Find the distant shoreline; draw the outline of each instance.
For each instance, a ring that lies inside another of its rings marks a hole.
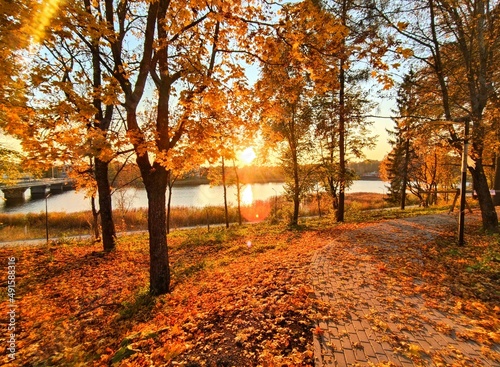
[[[383,181],[380,177],[371,175],[366,175],[364,176],[359,176],[361,177],[357,180],[354,181]]]
[[[211,184],[208,179],[201,177],[203,178],[192,178],[176,180],[173,186],[176,187],[187,187],[194,186],[207,185]],[[284,183],[284,180],[252,180],[249,182],[241,182],[241,184],[257,184],[278,183]],[[368,175],[366,176],[360,176],[360,178],[353,181],[384,181],[379,178],[381,177]],[[228,186],[234,185],[236,183],[232,183],[227,185]]]

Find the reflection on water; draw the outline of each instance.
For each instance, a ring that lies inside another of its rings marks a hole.
[[[253,195],[252,186],[247,184],[241,192],[241,204],[244,205],[251,205],[253,202]]]
[[[200,207],[211,206],[223,206],[223,190],[222,186],[201,185],[193,187],[174,187],[172,195],[172,206]],[[47,204],[49,212],[74,212],[91,210],[90,199],[82,192],[71,191],[53,195],[48,198]],[[263,184],[248,184],[244,186],[241,195],[242,205],[249,205],[260,200],[266,200],[277,195],[281,195],[285,192],[282,183],[267,183]],[[113,207],[118,208],[126,208],[133,209],[147,206],[147,196],[145,190],[132,189],[124,194],[113,194]],[[45,212],[45,199],[31,199],[28,193],[25,197],[25,203],[19,203],[15,206],[6,206],[3,200],[3,194],[0,194],[0,212],[18,213]],[[387,189],[383,181],[354,181],[353,185],[347,192],[363,192],[386,193]],[[234,185],[227,188],[227,197],[229,205],[237,206],[237,193]]]

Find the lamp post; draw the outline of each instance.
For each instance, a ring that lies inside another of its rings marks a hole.
[[[462,152],[461,174],[460,193],[460,204],[458,226],[458,245],[463,247],[464,243],[464,229],[465,221],[466,199],[467,177],[467,167],[468,149],[468,145],[470,122],[469,120],[465,120],[463,151]],[[431,124],[438,125],[453,125],[460,122],[450,121],[438,121]]]
[[[50,195],[50,193],[47,193],[45,196],[45,218],[46,236],[46,243],[48,246],[49,242],[49,238],[48,221],[48,198]]]
[[[464,139],[463,150],[462,154],[461,177],[460,202],[459,224],[458,243],[459,247],[464,245],[464,231],[466,203],[466,192],[467,170],[468,142],[469,130],[469,122],[467,119],[465,123]]]

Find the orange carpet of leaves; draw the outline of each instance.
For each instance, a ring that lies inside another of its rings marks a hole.
[[[117,251],[105,255],[98,244],[54,244],[49,247],[0,249],[1,259],[16,256],[16,301],[18,308],[16,365],[38,366],[45,365],[101,366],[113,364],[119,366],[309,366],[313,365],[312,339],[317,313],[323,306],[315,300],[309,282],[309,266],[314,252],[344,232],[365,224],[342,224],[331,229],[295,231],[259,224],[229,230],[214,229],[207,235],[206,230],[178,231],[169,236],[173,288],[170,294],[155,298],[148,296],[148,250],[146,236],[127,236],[120,239]],[[499,289],[498,242],[495,249],[479,234],[469,237],[468,247],[459,249],[443,242],[420,249],[426,258],[425,269],[411,261],[393,260],[390,267],[380,268],[380,276],[392,278],[400,284],[412,284],[411,292],[424,292],[429,302],[474,316],[484,333],[462,337],[489,339],[498,337]],[[404,282],[409,277],[417,277],[424,281],[419,289],[414,288],[413,282]],[[6,315],[7,303],[3,292],[0,313]],[[401,260],[406,250],[410,257],[414,248],[402,249]],[[5,332],[0,338],[2,345],[6,345]],[[453,306],[448,302],[450,291],[453,296]],[[488,250],[492,256],[483,261]],[[8,362],[7,356],[2,356],[1,362]],[[7,278],[2,273],[2,284]]]
[[[174,233],[169,241],[173,277],[171,293],[154,299],[147,294],[148,278],[148,252],[146,236],[122,237],[115,253],[103,254],[99,244],[54,244],[49,247],[32,248],[0,249],[1,258],[16,256],[17,305],[20,313],[18,317],[16,365],[107,365],[113,362],[121,366],[171,365],[173,361],[188,366],[207,366],[312,365],[313,297],[308,282],[308,268],[313,252],[326,243],[333,234],[279,229],[270,230],[257,226],[249,226],[231,236],[221,229],[212,229],[209,240],[205,241],[206,230],[193,231],[188,236],[181,231]],[[0,313],[6,314],[6,302],[2,302]],[[334,232],[339,233],[350,225],[344,225]]]

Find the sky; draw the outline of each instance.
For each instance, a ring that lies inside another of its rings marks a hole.
[[[394,107],[394,101],[389,99],[391,97],[386,97],[384,98],[374,98],[377,102],[377,106],[371,114],[380,117],[374,118],[368,118],[367,121],[373,121],[372,129],[371,130],[373,135],[377,135],[377,139],[375,148],[370,150],[365,148],[363,151],[368,159],[378,160],[381,161],[390,152],[391,146],[388,142],[389,138],[389,134],[387,133],[387,129],[391,130],[394,129],[394,121],[387,117],[393,115],[391,111]]]
[[[382,161],[389,152],[391,148],[388,142],[388,135],[385,129],[391,129],[393,126],[392,120],[385,118],[370,118],[369,120],[373,121],[372,130],[372,135],[378,135],[375,149],[363,149],[366,159]],[[11,137],[0,134],[0,146],[11,149],[20,151],[21,147],[19,141]],[[378,110],[373,112],[374,115],[385,116],[390,116],[390,102],[386,100],[381,100],[379,106]]]
[[[388,135],[386,129],[392,128],[392,121],[388,119],[376,119],[373,125],[373,129],[372,130],[373,134],[378,136],[376,145],[374,149],[363,149],[366,159],[382,161],[386,155],[390,152],[391,148],[388,142]]]

